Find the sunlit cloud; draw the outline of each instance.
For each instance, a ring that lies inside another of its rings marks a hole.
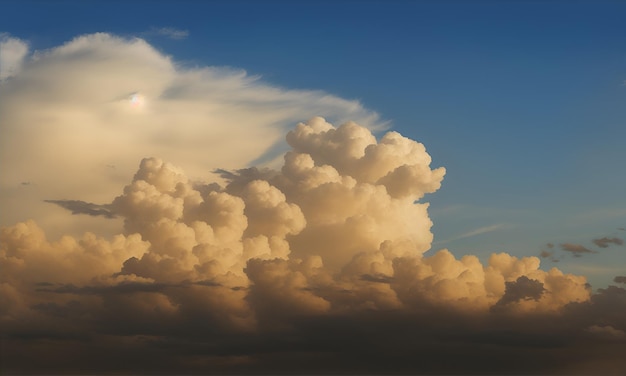
[[[6,33],[0,33],[0,81],[4,80],[19,73],[22,63],[28,52],[28,44],[21,40],[13,37]]]
[[[593,359],[612,369],[621,366],[610,345],[624,346],[626,290],[615,285],[592,293],[586,277],[542,268],[540,258],[497,253],[483,261],[471,254],[457,256],[447,249],[435,248],[428,199],[440,189],[447,171],[429,156],[424,145],[394,131],[378,134],[387,125],[360,104],[322,92],[276,88],[240,71],[212,67],[184,69],[141,39],[123,39],[107,34],[83,35],[59,47],[27,55],[0,85],[1,206],[7,209],[0,235],[0,330],[9,372],[58,373],[93,371],[94,363],[101,372],[253,373],[292,370],[424,373],[441,370],[442,356],[456,362],[444,362],[444,371],[475,370],[499,374],[523,353],[534,357],[515,371],[533,373],[556,369],[552,358],[572,359],[571,366]],[[504,222],[468,231],[451,240],[470,238],[510,227]],[[561,249],[576,255],[595,252],[575,243],[562,243]],[[618,238],[598,238],[599,246],[619,243]],[[252,161],[276,161],[280,163],[252,165]],[[602,273],[622,273],[604,268]]]
[[[142,39],[125,39],[102,33],[77,37],[61,46],[28,54],[26,42],[3,35],[3,77],[12,76],[0,84],[0,162],[3,173],[0,178],[1,204],[5,209],[1,223],[5,225],[35,217],[42,227],[59,234],[80,225],[74,217],[60,220],[55,209],[42,200],[79,200],[99,204],[112,200],[121,185],[131,177],[138,161],[147,156],[158,156],[182,167],[194,179],[205,179],[209,170],[246,167],[252,160],[271,161],[278,157],[285,129],[302,120],[320,114],[337,121],[355,120],[373,129],[381,129],[385,126],[376,113],[365,108],[357,102],[340,98],[321,91],[293,90],[271,86],[241,70],[218,67],[180,68],[171,57],[163,55]],[[26,191],[19,185],[29,181],[39,189]]]

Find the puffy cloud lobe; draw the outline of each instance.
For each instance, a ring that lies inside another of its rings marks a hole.
[[[238,168],[258,159],[268,161],[276,157],[273,147],[281,142],[284,129],[302,119],[319,114],[341,121],[354,119],[370,127],[379,129],[385,126],[376,113],[366,109],[356,101],[347,100],[319,91],[291,90],[274,87],[243,71],[219,67],[187,68],[157,50],[143,39],[135,38],[127,39],[104,33],[79,36],[61,46],[28,54],[27,43],[5,35],[1,35],[0,114],[0,203],[6,209],[0,223],[6,225],[36,217],[40,226],[54,236],[68,233],[81,234],[75,230],[84,222],[75,217],[59,218],[57,209],[42,200],[73,200],[97,203],[110,202],[132,175],[138,161],[147,156],[156,155],[182,168],[195,180],[205,177],[207,171],[217,168]],[[89,223],[112,227],[104,219],[92,218]],[[23,182],[31,182],[30,188],[22,186]],[[46,161],[46,168],[41,167],[41,161]]]
[[[22,63],[28,52],[28,45],[24,42],[16,38],[13,38],[4,33],[0,33],[0,81],[4,80],[19,73]]]

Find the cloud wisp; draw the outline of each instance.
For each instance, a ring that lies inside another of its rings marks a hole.
[[[162,27],[160,28],[153,28],[145,34],[148,36],[154,35],[159,36],[163,36],[171,39],[178,40],[186,39],[189,35],[189,31],[187,30],[178,29],[173,27]]]

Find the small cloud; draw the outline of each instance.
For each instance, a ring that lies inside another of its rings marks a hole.
[[[587,253],[598,253],[583,246],[578,244],[568,243],[564,243],[560,245],[563,250],[571,253],[576,257],[580,257],[582,254]]]
[[[586,331],[595,335],[600,336],[606,338],[612,338],[619,339],[626,338],[626,333],[623,331],[615,328],[609,325],[605,326],[594,325],[586,329]]]
[[[540,253],[540,257],[543,258],[548,258],[552,256],[553,254],[553,253],[548,251],[542,250]]]
[[[43,200],[49,203],[55,204],[65,209],[70,210],[72,214],[86,214],[92,216],[103,216],[107,218],[115,218],[115,213],[111,210],[110,205],[102,205],[90,203],[84,201],[76,200]]]
[[[505,282],[505,292],[501,299],[496,304],[494,307],[500,308],[509,304],[523,300],[533,300],[538,301],[541,297],[544,291],[545,291],[543,283],[537,280],[531,279],[525,276],[521,276],[515,281]]]
[[[607,248],[610,244],[621,245],[624,243],[623,239],[615,237],[613,238],[612,238],[605,237],[597,239],[593,239],[593,243],[599,247],[603,248]]]
[[[182,30],[171,27],[164,27],[162,28],[154,28],[147,34],[151,35],[164,36],[171,39],[177,40],[181,40],[187,38],[189,34],[188,30]]]
[[[626,284],[626,276],[617,276],[612,280],[616,283],[619,283]]]
[[[554,244],[552,243],[547,243],[546,246],[551,249],[555,248],[554,247]]]
[[[479,235],[510,227],[509,225],[505,224],[495,224],[493,225],[485,226],[469,231],[458,236],[453,238],[436,242],[436,244],[440,244],[462,239]]]

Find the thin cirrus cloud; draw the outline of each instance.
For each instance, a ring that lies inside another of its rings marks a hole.
[[[424,145],[391,131],[377,138],[370,129],[382,126],[374,114],[355,103],[317,92],[287,91],[265,86],[241,73],[206,70],[182,71],[144,42],[100,34],[82,37],[34,57],[1,86],[11,105],[2,103],[3,135],[15,136],[28,163],[2,155],[2,164],[18,177],[3,178],[3,200],[24,198],[11,188],[25,181],[33,181],[31,196],[70,217],[114,222],[106,213],[124,222],[115,236],[101,236],[99,226],[79,236],[52,237],[40,222],[46,213],[3,227],[0,233],[0,334],[3,339],[3,371],[39,373],[345,373],[551,373],[591,372],[598,364],[614,374],[624,367],[626,290],[613,286],[592,294],[585,277],[541,268],[539,258],[494,254],[483,264],[474,254],[457,257],[445,248],[426,256],[434,241],[425,196],[440,189],[446,169],[433,166]],[[287,150],[279,166],[251,167],[247,164],[276,145],[275,133],[286,133]],[[328,113],[331,118],[356,117],[357,121],[337,120],[338,125],[317,116],[288,129],[284,123],[312,111]],[[132,95],[142,95],[143,105],[132,107]],[[38,136],[20,131],[30,123]],[[534,361],[520,363],[521,354]],[[39,136],[56,146],[49,149]],[[476,234],[500,228],[481,228]]]
[[[159,28],[153,28],[149,31],[143,34],[150,36],[154,35],[159,36],[163,36],[171,39],[178,40],[186,39],[189,35],[189,31],[187,30],[178,29],[173,27],[163,27]]]
[[[510,228],[510,224],[499,223],[501,224],[495,224],[481,227],[464,233],[452,238],[439,241],[436,242],[436,244],[442,244],[457,240],[476,236],[504,229]]]

